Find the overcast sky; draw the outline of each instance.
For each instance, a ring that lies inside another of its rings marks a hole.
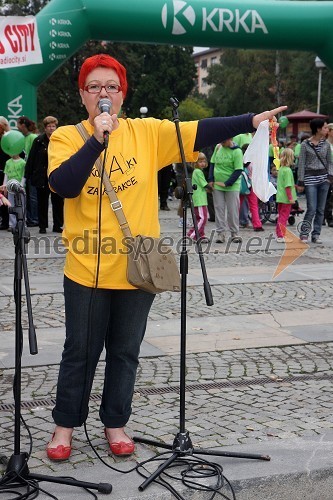
[[[204,50],[206,50],[210,47],[194,47],[193,50],[194,53],[200,52]]]

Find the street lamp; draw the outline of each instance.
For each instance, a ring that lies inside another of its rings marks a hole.
[[[145,106],[140,107],[140,111],[139,109],[141,116],[141,118],[145,118],[148,112],[148,108]]]
[[[321,113],[320,112],[321,92],[322,72],[323,68],[327,67],[326,66],[321,60],[318,56],[315,59],[315,64],[319,71],[318,80],[318,84],[317,103],[317,114]]]

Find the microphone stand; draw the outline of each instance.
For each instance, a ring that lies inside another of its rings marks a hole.
[[[35,483],[38,481],[45,481],[90,489],[95,489],[102,493],[111,493],[112,489],[111,485],[107,483],[102,483],[98,484],[80,481],[73,479],[37,474],[29,472],[28,463],[29,454],[25,452],[21,452],[20,443],[21,401],[21,363],[23,343],[23,336],[21,319],[22,317],[22,269],[23,269],[29,325],[28,336],[29,340],[30,354],[35,355],[38,353],[36,335],[33,320],[26,254],[26,249],[27,245],[30,240],[30,235],[25,225],[25,196],[23,192],[14,192],[14,207],[9,207],[9,213],[15,214],[16,218],[16,227],[12,230],[15,249],[14,290],[15,308],[15,373],[13,387],[14,401],[14,452],[8,460],[5,474],[0,480],[0,493],[7,490],[12,492],[12,487],[27,486],[29,490],[24,498],[28,498],[35,494],[38,487]]]
[[[165,449],[172,451],[171,456],[163,463],[138,487],[141,492],[153,481],[158,478],[161,474],[177,460],[187,455],[191,456],[195,454],[203,455],[218,456],[264,460],[269,461],[270,457],[266,455],[242,453],[197,448],[193,446],[189,432],[185,429],[185,403],[186,381],[186,322],[188,258],[186,229],[187,213],[187,208],[190,208],[196,237],[196,241],[203,278],[203,283],[206,302],[207,306],[213,306],[213,299],[209,282],[207,276],[205,264],[203,256],[199,232],[194,210],[192,195],[197,186],[192,186],[192,182],[187,168],[179,124],[179,118],[178,111],[179,103],[176,98],[171,98],[170,103],[172,107],[173,119],[176,127],[177,135],[181,158],[184,170],[185,179],[182,187],[177,187],[175,191],[175,197],[183,200],[183,211],[182,249],[180,256],[181,292],[181,326],[180,349],[180,384],[179,393],[180,397],[179,420],[179,431],[176,435],[172,445],[167,444],[136,436],[132,439],[137,442]],[[145,462],[153,461],[155,457]]]

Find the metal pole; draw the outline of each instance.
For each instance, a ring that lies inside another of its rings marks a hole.
[[[321,90],[322,72],[322,68],[319,68],[318,85],[317,103],[317,114],[321,113],[320,112],[321,94]]]

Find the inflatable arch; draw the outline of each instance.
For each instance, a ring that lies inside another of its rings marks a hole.
[[[261,49],[281,49],[314,51],[326,65],[333,69],[333,1],[320,2],[316,1],[260,0],[249,1],[227,0],[127,0],[122,2],[118,0],[51,0],[36,16],[43,63],[1,70],[0,75],[1,101],[0,114],[8,117],[11,125],[15,127],[17,117],[24,114],[36,120],[37,114],[37,87],[45,80],[67,59],[71,56],[88,40],[106,40],[122,42],[133,42]]]

